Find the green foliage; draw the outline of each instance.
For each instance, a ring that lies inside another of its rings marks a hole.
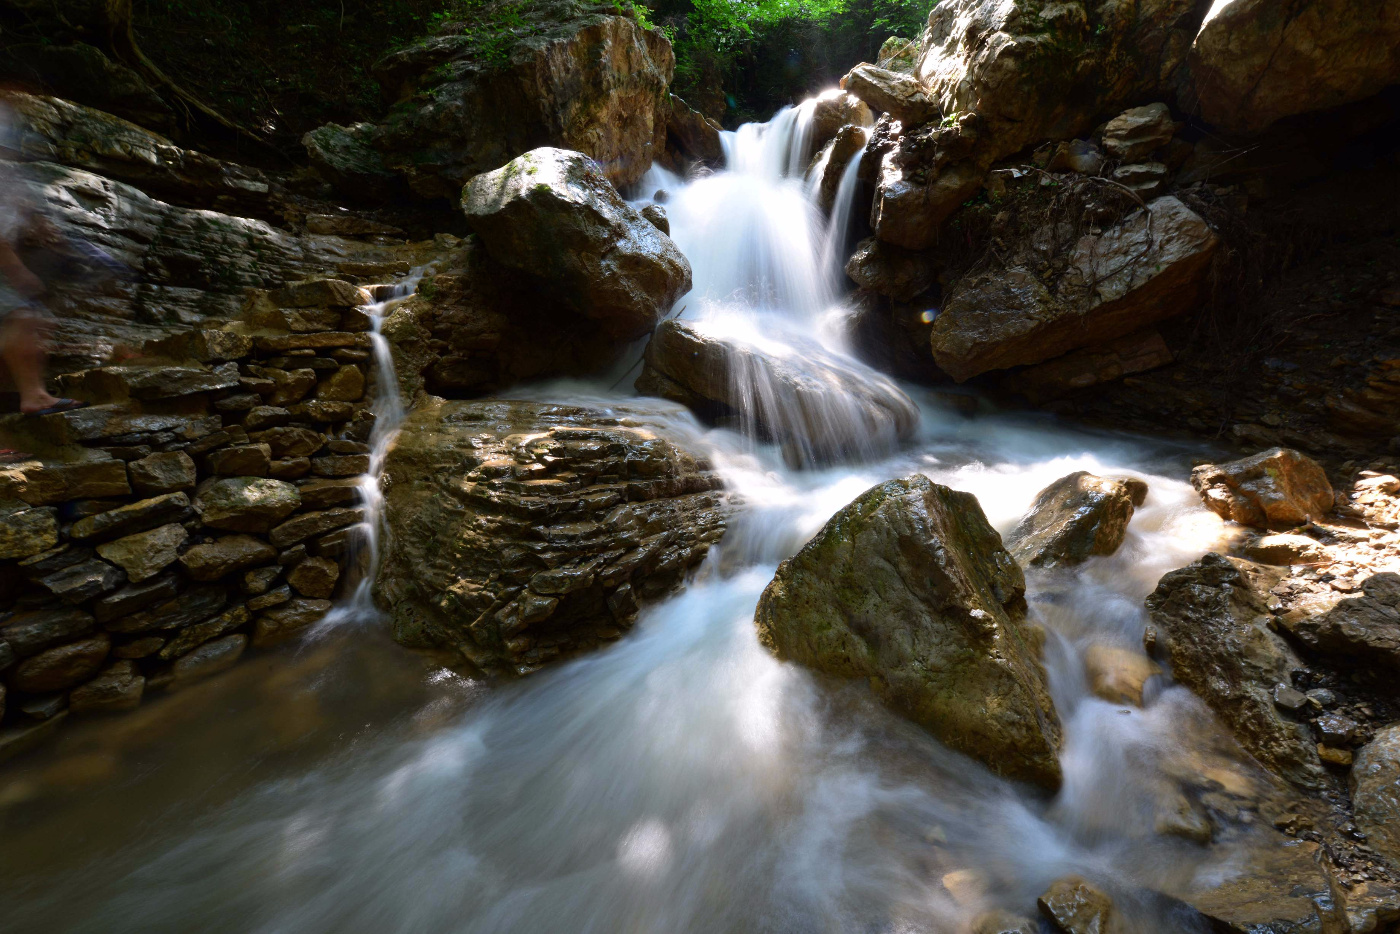
[[[914,37],[920,35],[934,0],[649,0],[652,16],[673,40],[677,58],[676,93],[711,116],[723,118],[728,125],[749,119],[766,119],[775,108],[835,84],[849,68],[860,61],[874,61],[882,43],[892,34]]]

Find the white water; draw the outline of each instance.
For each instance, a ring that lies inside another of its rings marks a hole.
[[[1034,898],[1057,876],[1076,871],[1111,889],[1130,931],[1193,930],[1168,915],[1150,892],[1178,887],[1196,871],[1197,848],[1153,832],[1164,771],[1202,753],[1192,740],[1209,722],[1189,693],[1167,686],[1143,709],[1117,707],[1088,695],[1081,656],[1088,645],[1139,646],[1145,621],[1142,600],[1161,574],[1207,551],[1222,532],[1185,482],[1190,452],[1139,440],[1071,431],[1042,420],[955,415],[916,391],[924,422],[901,451],[853,466],[791,471],[773,447],[681,420],[674,430],[707,447],[742,506],[728,535],[683,593],[645,609],[635,630],[614,646],[489,692],[443,727],[344,738],[341,753],[294,766],[201,813],[197,788],[170,804],[171,818],[130,847],[8,895],[6,916],[16,930],[263,932],[558,932],[562,934],[723,934],[745,932],[962,932],[979,911],[998,906],[1034,916]],[[1066,735],[1064,789],[1054,798],[1000,779],[873,703],[864,685],[830,683],[771,658],[758,645],[751,620],[755,602],[777,566],[842,506],[876,482],[916,471],[977,495],[993,524],[1007,532],[1043,486],[1076,469],[1137,473],[1152,486],[1121,551],[1070,574],[1032,580],[1032,616],[1048,630],[1047,664]],[[820,265],[825,223],[801,190],[801,111],[726,138],[735,169],[691,182],[663,178],[675,236],[695,266],[694,314],[742,321],[775,340],[777,320],[821,344],[825,317],[841,312]],[[606,406],[619,396],[572,388],[567,399]],[[459,677],[442,671],[434,682],[444,694],[461,690]],[[375,456],[397,422],[381,412]]]

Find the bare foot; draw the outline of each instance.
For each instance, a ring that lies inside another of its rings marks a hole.
[[[45,391],[30,396],[22,397],[19,410],[24,414],[32,414],[58,404],[60,400]]]

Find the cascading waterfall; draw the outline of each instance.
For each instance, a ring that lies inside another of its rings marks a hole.
[[[0,851],[5,920],[17,931],[373,932],[727,934],[734,932],[962,932],[990,908],[1035,915],[1034,900],[1055,877],[1077,872],[1113,892],[1123,932],[1194,932],[1153,893],[1180,891],[1206,867],[1199,846],[1153,832],[1170,775],[1246,773],[1217,748],[1209,716],[1190,693],[1166,683],[1142,709],[1106,703],[1087,691],[1083,653],[1090,646],[1140,647],[1146,620],[1141,601],[1163,572],[1195,559],[1218,540],[1222,526],[1182,480],[1194,452],[1148,441],[1083,433],[999,415],[965,420],[912,390],[923,416],[914,437],[851,465],[790,470],[774,446],[686,423],[692,443],[703,443],[741,506],[726,537],[685,592],[644,609],[637,627],[617,645],[485,692],[442,670],[424,679],[388,662],[404,655],[386,646],[367,653],[378,667],[328,667],[283,693],[172,729],[170,760],[138,759],[115,802],[78,796],[28,814]],[[1044,485],[1078,469],[1144,475],[1152,490],[1119,552],[1067,573],[1030,577],[1032,620],[1045,628],[1052,691],[1065,728],[1064,787],[1054,799],[999,778],[873,702],[863,684],[835,685],[775,660],[758,645],[752,621],[756,600],[776,568],[842,506],[878,481],[917,472],[978,497],[994,526],[1006,533]],[[845,359],[820,340],[819,320],[836,301],[821,260],[831,229],[804,194],[797,152],[811,112],[798,108],[725,137],[731,168],[688,182],[654,171],[646,184],[669,189],[674,235],[693,263],[696,289],[682,301],[685,317],[800,364],[814,354]],[[327,750],[277,756],[264,751],[308,698],[321,698],[315,735],[337,738]],[[374,438],[376,470],[399,422],[391,363],[375,327],[381,408]],[[251,750],[224,770],[174,756],[214,728]],[[569,402],[606,404],[619,396],[600,387],[594,397],[571,386]],[[65,836],[84,841],[79,859],[49,844]],[[372,637],[375,629],[340,628],[347,646]],[[428,697],[410,702],[391,686],[406,680]],[[846,387],[825,386],[838,419]],[[382,705],[377,719],[343,697]],[[851,360],[851,379],[881,379]],[[370,517],[379,509],[377,485],[365,495]]]

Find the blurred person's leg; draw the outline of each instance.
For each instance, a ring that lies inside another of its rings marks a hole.
[[[48,392],[44,384],[47,355],[46,343],[48,324],[45,316],[27,308],[19,308],[6,315],[0,327],[0,352],[20,396],[20,410],[27,415],[58,405],[62,401]]]

